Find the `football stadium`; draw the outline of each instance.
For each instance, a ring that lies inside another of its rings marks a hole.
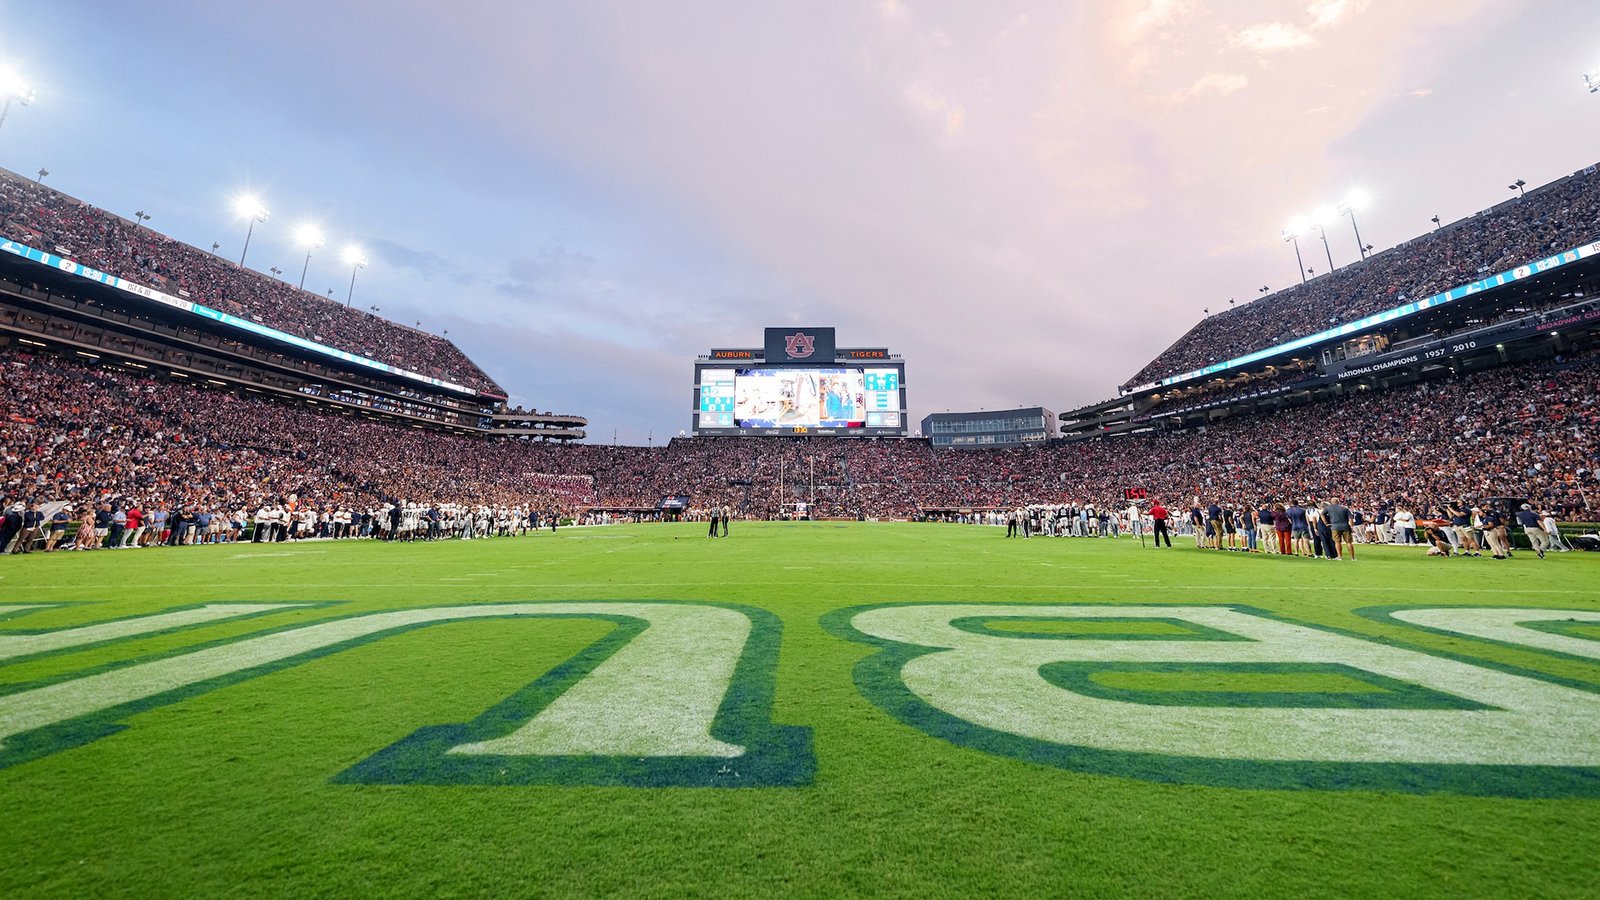
[[[752,101],[701,108],[656,81],[735,93],[712,60],[744,59],[754,80],[809,71],[808,103],[857,102],[806,54],[856,59],[858,81],[912,59],[983,58],[973,42],[1093,37],[1155,55],[1194,40],[1268,70],[1291,53],[1369,53],[1361,121],[1327,140],[1343,154],[1381,161],[1428,204],[1399,218],[1297,155],[1272,164],[1340,201],[1236,247],[1232,228],[1259,228],[1256,198],[1216,187],[1215,229],[1163,248],[1115,224],[1145,208],[1116,201],[1096,223],[995,183],[1006,217],[1067,218],[1091,255],[1132,247],[1091,273],[1062,263],[1044,306],[996,294],[949,304],[937,284],[958,260],[1004,278],[1044,279],[1049,262],[1000,234],[970,255],[919,206],[880,247],[851,221],[888,215],[869,190],[815,198],[838,234],[714,211],[792,177],[713,161],[739,198],[700,194],[662,228],[585,232],[587,218],[646,221],[645,196],[694,181],[689,168],[632,182],[584,155],[520,148],[576,234],[505,265],[451,243],[402,247],[389,202],[464,240],[508,225],[443,193],[469,156],[435,162],[438,182],[388,174],[420,147],[352,135],[340,149],[288,127],[250,164],[287,182],[356,147],[372,167],[327,177],[380,184],[364,243],[269,212],[264,188],[204,182],[190,152],[256,153],[219,111],[177,103],[184,68],[116,76],[38,29],[0,46],[0,896],[1286,896],[1595,897],[1600,820],[1600,197],[1599,74],[1543,86],[1550,48],[1521,27],[1543,11],[1395,10],[1351,2],[1293,4],[1299,25],[1160,2],[1113,4],[1060,22],[1026,5],[977,21],[931,4],[881,2],[821,21],[723,9],[737,53],[660,13],[510,14],[594,101],[582,118],[624,159],[673,134],[712,158],[795,141]],[[1399,36],[1444,28],[1503,50],[1495,65],[1550,93],[1548,147],[1461,138],[1436,159],[1397,151],[1434,102],[1498,117],[1546,115],[1527,91],[1482,88],[1441,56],[1398,79]],[[459,33],[419,9],[326,70],[333,102],[430,29],[451,66],[525,63],[470,11]],[[953,81],[886,94],[925,124],[882,127],[939,155],[988,126],[1011,78],[999,62],[959,104]],[[530,78],[524,107],[498,102],[473,130],[433,118],[414,138],[486,149],[526,126],[555,145],[568,100]],[[1181,105],[1243,103],[1262,118],[1267,77],[1214,74],[1144,97],[1149,156]],[[719,258],[760,235],[818,247],[806,276],[741,278]],[[229,25],[162,8],[110,30],[164,51],[186,35],[266,28],[256,9]],[[874,274],[930,268],[927,296],[888,297],[875,274],[850,281],[858,251]],[[85,141],[82,120],[138,98],[126,132]],[[1454,174],[1481,159],[1530,174],[1505,186]],[[311,47],[379,19],[339,8]],[[239,102],[273,124],[288,101],[245,92]],[[1261,123],[1250,140],[1291,144],[1310,132]],[[1117,157],[1153,178],[1200,162],[1154,162]],[[862,185],[911,178],[885,163],[863,166]],[[241,60],[289,46],[265,35],[238,48]],[[1263,209],[1297,202],[1262,174]],[[1096,142],[1048,141],[1088,165]],[[234,52],[195,43],[196,65]],[[567,41],[609,62],[573,63]],[[1087,324],[1046,328],[1063,307]]]

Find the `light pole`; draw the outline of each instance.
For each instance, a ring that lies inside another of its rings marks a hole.
[[[284,271],[274,266],[269,268],[269,272],[276,278],[281,278],[282,272]]]
[[[1526,182],[1519,178],[1514,181],[1508,188],[1519,193],[1519,197],[1525,196],[1525,191],[1524,189]]]
[[[1296,218],[1289,223],[1282,232],[1285,242],[1293,242],[1296,255],[1298,272],[1303,285],[1306,281],[1306,270],[1298,243],[1298,236],[1309,228],[1308,224],[1303,218]]]
[[[1324,207],[1316,212],[1315,217],[1316,225],[1325,248],[1329,265],[1329,274],[1337,270],[1331,258],[1331,251],[1325,229],[1327,224],[1335,220],[1339,214],[1334,208]]]
[[[299,284],[299,289],[303,290],[310,259],[313,251],[322,247],[324,243],[324,238],[319,228],[312,224],[303,224],[296,231],[296,242],[307,249],[301,277]]]
[[[48,177],[50,173],[46,168],[42,168],[37,172],[36,184],[41,184],[44,177]]]
[[[347,295],[347,307],[351,306],[351,300],[353,296],[353,290],[358,270],[365,267],[369,261],[359,246],[353,244],[347,246],[344,251],[344,261],[352,266],[352,274],[349,289]]]
[[[1370,199],[1366,192],[1358,190],[1348,194],[1338,207],[1339,212],[1350,217],[1362,259],[1366,258],[1368,249],[1361,237],[1355,214],[1357,210],[1365,208],[1368,204]]]
[[[4,106],[0,108],[0,127],[2,127],[7,116],[13,99],[23,106],[27,106],[34,100],[36,95],[33,89],[14,72],[9,70],[0,70],[0,90],[5,92],[5,101]]]
[[[235,209],[238,214],[249,219],[249,224],[239,263],[241,268],[244,264],[254,225],[259,222],[264,223],[268,217],[268,212],[258,199],[252,195],[244,195],[236,200]]]
[[[141,210],[135,212],[135,219],[136,219],[134,231],[137,232],[144,221],[148,221],[151,217],[150,215]]]
[[[1433,215],[1430,220],[1435,226],[1435,231],[1439,230],[1442,228],[1440,215]]]

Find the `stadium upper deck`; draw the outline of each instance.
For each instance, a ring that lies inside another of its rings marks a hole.
[[[212,254],[144,228],[91,205],[0,169],[0,236],[33,247],[280,332],[470,388],[489,400],[505,400],[505,391],[448,340],[333,301],[241,267]]]
[[[1511,200],[1308,282],[1204,319],[1122,385],[1125,390],[1205,367],[1303,337],[1457,287],[1593,240],[1600,232],[1600,173],[1592,166]]]

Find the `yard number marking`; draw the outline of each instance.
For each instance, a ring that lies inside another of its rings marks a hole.
[[[0,697],[0,766],[43,755],[115,731],[117,718],[385,636],[436,623],[495,617],[583,617],[615,621],[618,629],[472,724],[425,728],[338,776],[341,781],[460,783],[500,782],[683,784],[727,784],[803,783],[812,777],[809,730],[769,725],[771,664],[776,654],[778,620],[760,611],[704,604],[598,602],[487,604],[412,609],[341,618],[283,630],[97,673]]]
[[[1600,627],[1600,610],[1549,610],[1543,609],[1453,607],[1441,608],[1396,610],[1390,613],[1393,618],[1412,625],[1493,641],[1523,645],[1542,650],[1600,660],[1600,641],[1545,631],[1533,626],[1567,623]]]
[[[1171,781],[1290,787],[1372,787],[1522,794],[1600,792],[1600,693],[1227,607],[936,604],[880,606],[841,611],[824,622],[843,635],[884,648],[857,667],[856,682],[872,700],[915,727],[963,744],[1062,766]],[[1175,705],[1159,691],[1116,690],[1095,676],[1129,671],[1145,674],[1255,675],[1279,678],[1343,672],[1390,701],[1353,704],[1336,695],[1232,695]],[[1194,636],[1150,640],[1149,629],[1128,628],[1127,636],[1103,633],[1010,635],[967,623],[1029,619],[1052,621],[1175,620],[1193,627]]]
[[[213,603],[198,607],[116,620],[85,626],[18,634],[0,634],[0,660],[77,648],[92,644],[150,634],[162,631],[306,606],[306,604],[240,603]],[[17,607],[0,607],[1,613]]]

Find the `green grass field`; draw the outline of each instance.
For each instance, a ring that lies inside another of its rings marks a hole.
[[[1423,559],[1419,550],[1362,547],[1356,564],[1197,552],[1188,540],[1160,553],[1127,540],[1005,540],[997,529],[933,525],[735,524],[731,540],[707,541],[699,524],[573,529],[521,539],[399,546],[362,542],[41,555],[0,559],[0,896],[698,895],[1595,896],[1600,820],[1600,560],[1577,552],[1539,560]],[[414,616],[366,619],[368,614],[427,608]],[[916,639],[953,634],[942,652]],[[1523,608],[1498,619],[1472,608]]]

